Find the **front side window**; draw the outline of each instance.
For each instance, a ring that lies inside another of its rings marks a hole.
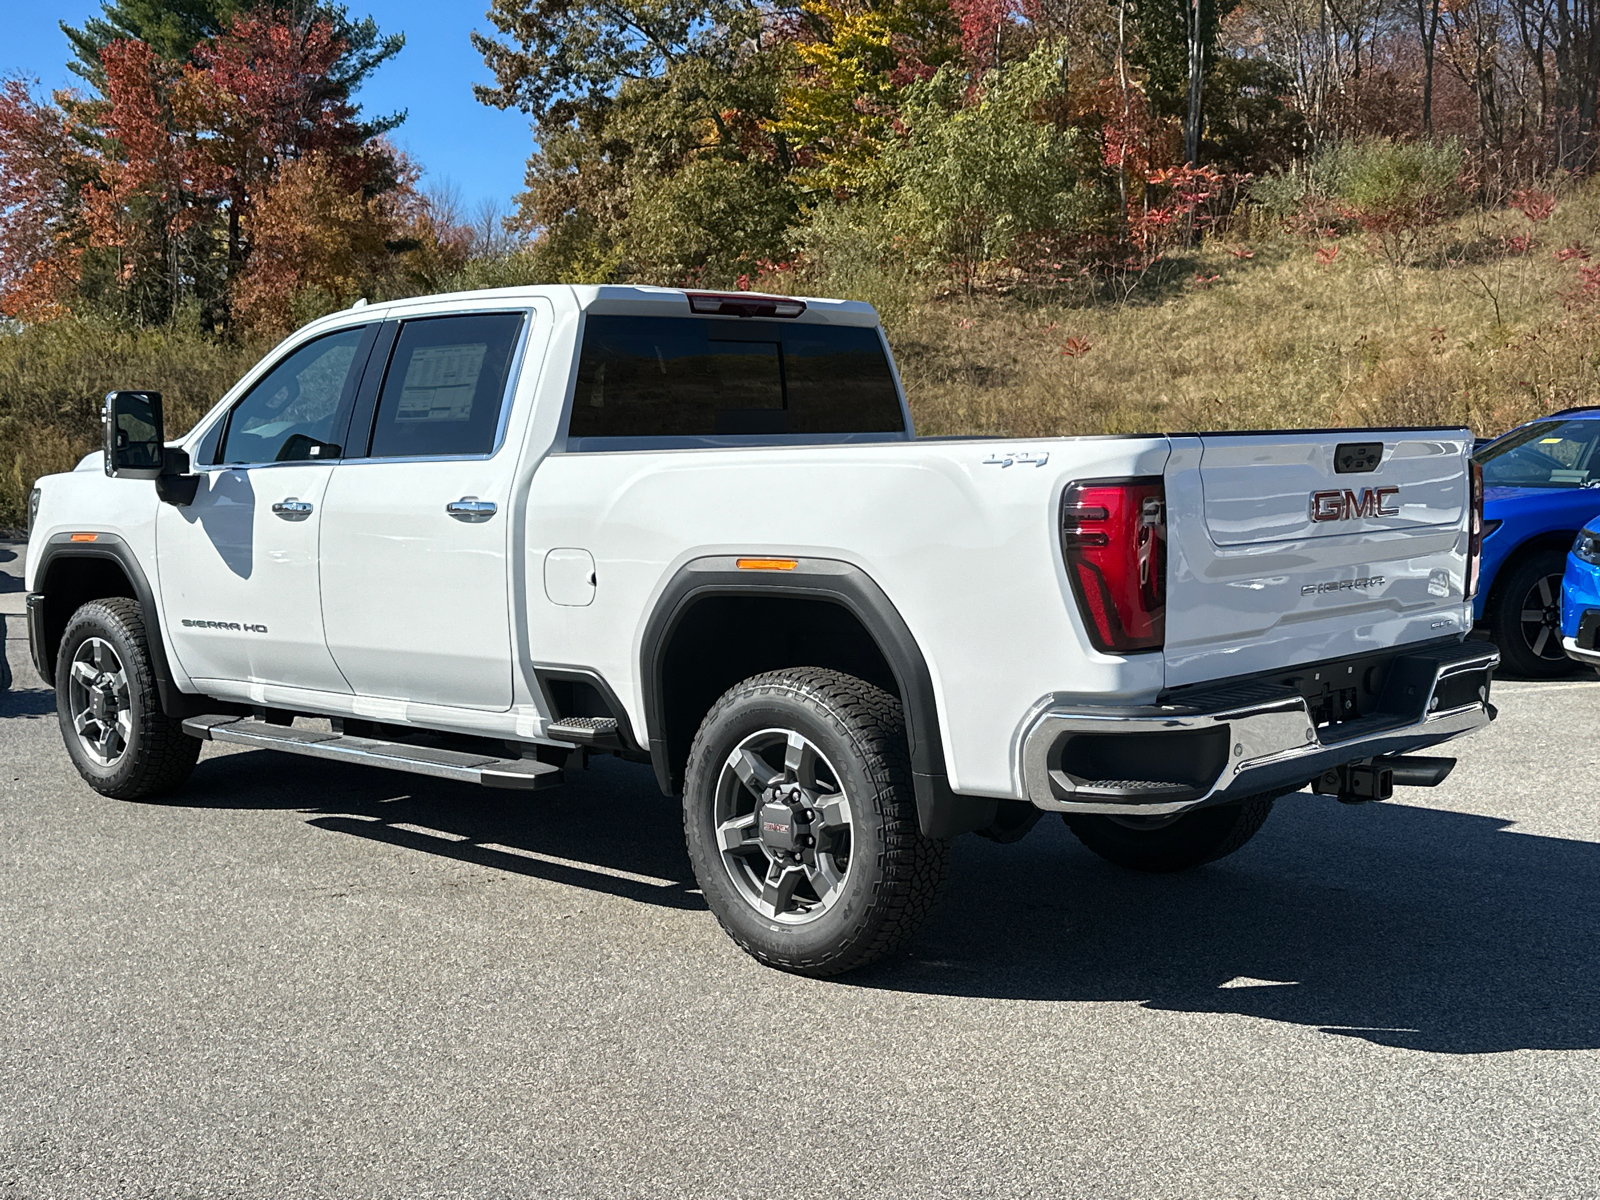
[[[369,327],[361,326],[320,337],[299,347],[269,371],[230,412],[218,464],[254,464],[291,461],[319,461],[338,457],[341,451],[334,438],[341,436],[363,365],[360,354]]]
[[[905,423],[894,381],[878,332],[873,328],[795,324],[776,321],[596,315],[587,317],[569,431],[569,438],[640,438],[719,435],[904,433]]]
[[[369,455],[377,458],[490,454],[494,449],[512,361],[525,318],[522,314],[501,313],[427,318],[403,323],[382,385]]]
[[[1478,451],[1475,456],[1482,466],[1485,486],[1552,488],[1600,487],[1600,455],[1596,452],[1600,438],[1600,420],[1551,420],[1538,422],[1513,432]]]

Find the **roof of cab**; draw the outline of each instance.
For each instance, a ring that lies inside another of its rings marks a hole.
[[[361,306],[361,310],[373,316],[403,315],[412,311],[443,312],[457,306],[480,308],[487,304],[513,304],[541,298],[554,302],[558,309],[570,307],[599,313],[645,315],[691,315],[688,298],[692,291],[719,291],[715,289],[687,289],[637,285],[572,285],[557,284],[508,287],[419,296]],[[797,317],[780,318],[805,323],[876,326],[880,319],[871,305],[862,302],[819,297],[791,297],[805,301],[806,310]],[[317,324],[339,317],[349,318],[351,308],[323,317]],[[745,319],[734,316],[718,316],[710,319],[729,320]],[[771,293],[743,292],[754,299]]]

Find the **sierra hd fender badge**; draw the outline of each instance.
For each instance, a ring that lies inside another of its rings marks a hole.
[[[268,628],[263,624],[181,619],[181,625],[186,628],[207,629],[229,632],[241,632],[267,634]]]
[[[1321,522],[1399,516],[1401,511],[1393,499],[1399,492],[1398,487],[1385,487],[1374,489],[1362,489],[1359,494],[1349,489],[1320,490],[1310,494],[1310,515],[1313,522]]]

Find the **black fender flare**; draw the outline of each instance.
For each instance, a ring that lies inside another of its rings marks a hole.
[[[952,791],[948,781],[935,692],[927,662],[909,627],[881,587],[862,569],[840,560],[801,557],[789,571],[739,569],[735,555],[696,558],[683,565],[663,588],[645,626],[641,644],[641,678],[644,682],[644,722],[649,752],[659,785],[667,795],[676,795],[678,782],[665,737],[665,654],[680,621],[697,600],[712,596],[770,596],[824,601],[842,606],[860,622],[880,651],[893,674],[902,700],[920,825],[928,836],[948,837],[992,823],[999,803],[989,798],[959,796]]]
[[[131,548],[120,535],[97,531],[93,541],[73,540],[75,535],[61,532],[50,537],[41,554],[35,575],[40,590],[28,599],[30,645],[37,670],[54,687],[55,653],[61,632],[72,615],[53,611],[49,586],[52,569],[62,561],[74,559],[106,559],[118,565],[147,617],[145,624],[152,668],[163,710],[174,715],[188,715],[185,710],[186,695],[179,691],[173,679],[161,630],[160,611],[150,584]]]

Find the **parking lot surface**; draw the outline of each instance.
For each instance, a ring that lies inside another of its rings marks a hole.
[[[1,562],[0,613],[11,676],[0,717],[0,1197],[1131,1197],[1595,1197],[1600,1173],[1600,680],[1496,683],[1499,722],[1456,747],[1462,763],[1443,786],[1360,808],[1305,794],[1284,799],[1253,843],[1224,862],[1174,878],[1131,875],[1095,859],[1052,817],[1012,847],[963,837],[941,909],[905,953],[837,981],[807,981],[760,967],[725,938],[694,888],[674,803],[658,795],[648,769],[605,759],[566,788],[532,797],[211,745],[184,792],[158,804],[108,801],[83,786],[61,746],[52,699],[27,662],[18,559]]]

